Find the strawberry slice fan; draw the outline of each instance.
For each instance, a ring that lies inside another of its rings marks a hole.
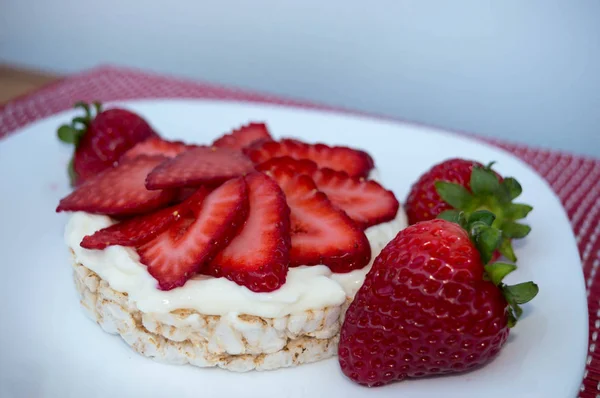
[[[341,110],[210,85],[193,83],[121,68],[102,67],[73,76],[2,106],[0,110],[0,138],[30,123],[68,109],[79,99],[109,101],[145,98],[194,98],[260,102],[316,109]],[[592,398],[600,394],[600,353],[594,350],[599,330],[596,314],[600,313],[600,274],[595,272],[600,262],[600,219],[600,161],[557,152],[538,150],[493,140],[485,140],[510,152],[527,163],[547,180],[564,205],[576,235],[588,291],[590,320],[590,350],[580,398]],[[130,115],[112,115],[98,107],[81,104],[83,113],[62,129],[59,138],[77,147],[82,159],[72,159],[71,178],[74,185],[85,187],[85,181],[116,161],[124,163],[132,179],[147,172],[157,161],[157,157],[171,158],[188,149],[184,143],[163,142],[151,128]],[[150,241],[168,245],[179,244],[163,234],[165,230],[179,226],[185,229],[191,226],[190,216],[203,214],[205,206],[245,206],[257,191],[254,182],[244,188],[243,184],[229,187],[236,193],[228,202],[218,199],[228,195],[219,191],[205,204],[211,190],[199,191],[193,188],[174,188],[146,191],[139,177],[137,188],[142,195],[132,195],[126,206],[105,199],[94,204],[116,215],[129,215],[160,207],[165,209],[122,225],[118,231],[102,232],[108,235],[91,237],[85,244],[96,249],[121,242],[143,246]],[[444,212],[441,217],[474,224],[472,217],[480,209],[489,210],[498,215],[490,227],[502,229],[505,236],[512,235],[500,244],[499,251],[509,259],[515,258],[509,243],[529,232],[517,221],[530,210],[526,205],[512,203],[518,192],[518,184],[508,179],[497,180],[500,188],[489,177],[489,167],[471,164],[473,174],[481,176],[481,182],[451,181],[436,184],[430,175],[431,186],[425,191],[425,197],[445,204],[431,219]],[[274,151],[292,159],[300,148],[293,140],[280,144],[273,144],[261,125],[251,125],[251,134],[244,135],[250,142],[241,142],[234,132],[213,143],[214,147],[228,149],[251,148],[245,150],[254,161]],[[122,128],[135,132],[115,150],[102,145],[111,134],[102,128],[108,122],[113,124],[115,116],[125,124]],[[239,243],[213,263],[213,272],[236,278],[235,274],[229,272],[227,259],[237,255],[233,249],[244,246],[246,240],[238,238]],[[361,177],[372,161],[369,157],[357,153],[347,178]],[[91,185],[63,205],[77,207],[89,199],[98,200]],[[289,243],[275,239],[281,231],[272,229],[264,235],[265,242],[284,246]],[[511,270],[501,265],[497,270],[487,270],[491,281],[499,283],[500,276]],[[338,174],[320,175],[321,183],[334,186]],[[502,190],[507,196],[490,202],[488,192]],[[378,217],[382,214],[370,210],[354,213],[356,217]],[[376,186],[355,186],[370,193],[380,191]],[[155,226],[143,234],[132,234],[147,224]],[[517,293],[503,290],[508,301]],[[112,180],[109,174],[103,178],[109,189]],[[127,160],[135,159],[144,154],[144,159],[128,164]],[[215,254],[202,250],[203,257],[210,258]],[[319,168],[328,167],[325,156]],[[518,300],[513,298],[517,306],[510,306],[518,313]],[[423,215],[416,209],[413,216],[418,218]],[[153,252],[152,247],[146,247],[149,257]],[[123,155],[137,146],[137,152]],[[410,218],[410,197],[406,205]],[[161,272],[160,263],[157,263],[156,274]],[[490,222],[483,217],[479,222],[486,224]],[[177,284],[178,278],[165,282]],[[167,172],[158,181],[166,181]],[[269,209],[264,207],[255,217]],[[470,183],[471,189],[460,189]]]
[[[375,182],[364,180],[374,165],[370,156],[363,151],[347,147],[312,144],[291,139],[273,140],[264,123],[250,123],[221,136],[208,146],[166,140],[157,136],[123,131],[124,121],[109,119],[106,115],[120,114],[129,120],[128,129],[148,125],[142,116],[117,108],[104,111],[96,101],[94,116],[86,103],[76,103],[87,113],[84,118],[76,117],[73,122],[58,129],[58,136],[62,141],[75,144],[76,169],[69,167],[69,176],[75,176],[75,189],[58,203],[57,211],[82,212],[112,216],[116,223],[84,237],[79,246],[92,250],[100,250],[116,245],[133,248],[160,290],[171,290],[184,285],[190,279],[200,274],[226,278],[255,292],[271,292],[285,284],[289,267],[323,264],[334,272],[345,273],[365,267],[371,260],[371,248],[364,230],[369,226],[393,220],[400,206],[393,193]],[[93,150],[79,144],[88,139]],[[87,161],[96,173],[83,174],[89,169]],[[351,166],[350,174],[342,171]]]

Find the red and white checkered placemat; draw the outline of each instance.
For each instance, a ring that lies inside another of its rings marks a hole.
[[[108,101],[148,98],[194,98],[258,102],[348,112],[340,109],[235,89],[165,77],[129,69],[109,67],[100,67],[65,79],[8,103],[0,108],[0,138],[29,123],[70,108],[76,100],[91,101],[95,100]],[[590,341],[586,370],[580,393],[581,398],[600,398],[600,350],[596,351],[596,344],[600,327],[600,275],[596,275],[600,262],[600,160],[580,157],[554,151],[540,150],[489,139],[482,139],[489,143],[504,148],[531,165],[540,175],[546,179],[561,200],[569,216],[581,256],[587,288],[589,313]]]

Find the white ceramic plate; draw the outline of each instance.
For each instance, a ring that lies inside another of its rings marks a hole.
[[[354,384],[341,375],[336,358],[295,368],[268,372],[232,373],[222,370],[160,364],[134,353],[120,338],[106,333],[84,316],[72,284],[70,259],[63,241],[63,232],[66,216],[53,212],[59,199],[70,191],[65,172],[71,149],[56,140],[55,129],[61,123],[71,119],[74,112],[65,112],[33,124],[0,142],[1,203],[0,210],[1,279],[0,300],[0,396],[5,397],[242,397],[479,397],[570,397],[577,393],[582,377],[587,347],[588,325],[587,305],[580,261],[569,222],[558,200],[544,180],[525,164],[506,152],[466,138],[420,126],[384,122],[366,118],[271,106],[218,102],[161,100],[128,102],[123,104],[142,114],[166,137],[202,143],[249,120],[266,120],[273,134],[297,136],[307,140],[361,147],[372,154],[387,186],[403,201],[412,182],[431,165],[445,158],[457,156],[475,159],[485,163],[496,159],[498,172],[518,178],[525,189],[521,200],[536,207],[527,220],[533,229],[529,237],[515,244],[521,268],[509,277],[508,282],[535,280],[541,289],[538,298],[526,306],[525,313],[498,358],[483,368],[465,374],[403,382],[371,390]]]

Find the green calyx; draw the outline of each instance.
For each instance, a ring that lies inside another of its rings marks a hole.
[[[92,107],[87,103],[80,101],[74,104],[75,109],[81,108],[84,112],[84,116],[78,116],[73,118],[70,124],[64,124],[59,127],[57,131],[57,135],[60,140],[65,143],[74,145],[75,149],[78,147],[81,139],[85,134],[91,122],[96,115],[102,112],[102,107],[101,103],[96,101],[92,103]],[[74,158],[71,159],[68,166],[68,171],[70,179],[71,185],[75,185],[75,183],[77,176],[73,166]]]
[[[494,226],[496,216],[491,212],[487,210],[478,210],[468,215],[464,211],[453,210],[442,212],[438,217],[458,224],[468,232],[471,240],[479,251],[481,258],[483,264],[488,264],[492,258],[495,250],[499,248],[503,240],[503,235],[501,230]]]
[[[528,302],[536,296],[539,290],[538,286],[533,282],[526,282],[513,285],[507,285],[502,281],[506,276],[518,268],[515,264],[500,262],[489,263],[495,250],[499,250],[506,240],[503,236],[503,231],[494,226],[497,217],[489,210],[477,210],[467,216],[463,211],[451,210],[441,214],[439,218],[460,224],[468,232],[471,240],[479,251],[482,261],[485,265],[484,279],[490,281],[499,288],[508,304],[508,326],[512,328],[523,313],[520,305]]]
[[[502,231],[502,241],[497,248],[502,255],[514,263],[517,259],[511,245],[511,240],[525,237],[530,231],[530,226],[516,222],[526,217],[533,207],[526,204],[512,203],[522,192],[521,186],[517,180],[511,177],[506,178],[501,181],[491,168],[493,162],[484,167],[475,166],[472,171],[469,184],[470,190],[459,184],[439,180],[435,184],[436,190],[440,197],[453,208],[440,214],[438,218],[448,219],[453,217],[455,213],[461,211],[468,215],[481,210],[489,210],[496,216],[493,226]]]

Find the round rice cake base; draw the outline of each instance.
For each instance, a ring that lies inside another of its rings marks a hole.
[[[161,362],[181,365],[188,364],[200,367],[217,367],[236,372],[271,370],[324,360],[337,354],[340,327],[350,299],[338,306],[306,311],[301,314],[293,314],[277,318],[265,318],[252,315],[230,314],[221,316],[201,314],[192,309],[181,309],[166,314],[141,312],[128,296],[111,288],[108,283],[83,265],[75,262],[73,275],[80,302],[87,315],[109,333],[118,335],[139,354]]]

